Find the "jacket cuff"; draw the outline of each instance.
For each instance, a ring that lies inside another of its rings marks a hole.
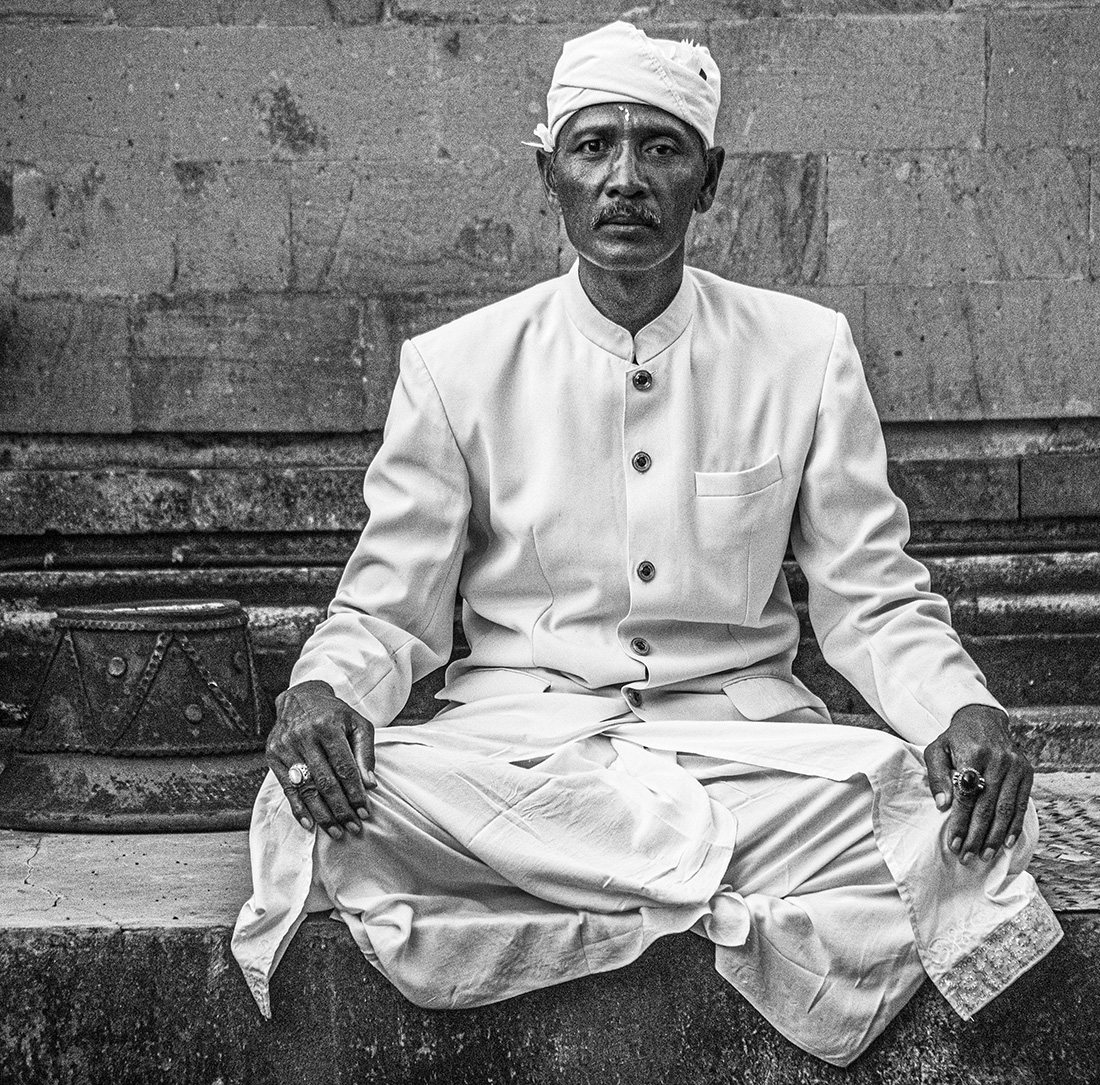
[[[335,695],[357,713],[369,720],[376,728],[388,725],[392,721],[372,709],[370,694],[363,695],[359,693],[346,674],[332,661],[322,658],[300,658],[292,670],[289,686],[294,686],[309,681],[321,681],[327,683],[332,689]],[[378,682],[371,684],[371,689],[377,688]]]
[[[946,687],[937,691],[935,704],[928,706],[938,725],[938,732],[926,740],[926,745],[947,730],[956,712],[967,705],[981,705],[991,707],[1007,714],[1006,710],[984,685],[976,682]]]

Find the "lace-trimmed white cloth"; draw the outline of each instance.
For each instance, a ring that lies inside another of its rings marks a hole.
[[[928,975],[960,1015],[969,1017],[1051,949],[1062,933],[1025,868],[1038,831],[1033,810],[1018,845],[989,862],[962,866],[946,848],[946,818],[930,799],[919,749],[889,735],[841,726],[801,723],[593,721],[587,697],[548,694],[497,698],[449,710],[428,724],[379,730],[374,814],[362,837],[337,841],[301,830],[272,777],[258,796],[251,835],[254,893],[239,917],[232,947],[262,1012],[270,1014],[268,981],[307,910],[329,909],[346,923],[368,961],[416,1004],[440,1008],[475,1006],[631,962],[660,935],[691,929],[716,944],[716,967],[783,1035],[821,1059],[844,1066],[865,1050]]]

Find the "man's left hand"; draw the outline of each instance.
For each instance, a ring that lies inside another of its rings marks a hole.
[[[967,705],[956,712],[948,729],[925,749],[925,758],[931,790],[940,809],[951,809],[948,832],[949,846],[965,865],[977,854],[987,863],[1002,846],[1011,848],[1021,834],[1034,775],[1030,762],[1015,747],[1008,732],[1007,719],[1003,712],[986,705]],[[974,768],[985,779],[985,787],[976,796],[964,797],[952,788],[952,771]]]

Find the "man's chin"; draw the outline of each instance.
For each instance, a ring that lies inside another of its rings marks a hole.
[[[678,247],[671,251],[653,246],[652,232],[643,227],[636,236],[604,237],[599,245],[593,245],[578,253],[582,260],[604,272],[620,274],[641,274],[658,271],[666,267],[681,267],[683,262],[682,249]]]

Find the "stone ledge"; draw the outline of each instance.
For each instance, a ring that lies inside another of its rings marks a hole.
[[[1051,955],[971,1022],[960,1021],[927,983],[872,1050],[846,1072],[825,1066],[783,1041],[713,970],[711,948],[690,934],[661,940],[631,967],[467,1012],[424,1011],[408,1003],[366,965],[344,926],[318,917],[303,925],[273,981],[274,1019],[262,1020],[229,951],[231,921],[248,890],[245,834],[91,837],[0,832],[5,922],[0,937],[0,1080],[24,1085],[170,1082],[182,1085],[357,1082],[460,1085],[643,1082],[816,1085],[835,1081],[853,1085],[934,1081],[939,1085],[1006,1082],[1094,1085],[1100,1050],[1100,914],[1061,912],[1067,938]]]
[[[0,1078],[20,1085],[166,1083],[176,1085],[376,1082],[388,1085],[459,1085],[608,1083],[782,1085],[878,1085],[924,1081],[945,1085],[1026,1081],[1042,1085],[1093,1085],[1100,1052],[1100,917],[1062,916],[1067,938],[1054,952],[972,1022],[960,1021],[927,983],[870,1051],[846,1071],[824,1066],[779,1037],[713,970],[711,949],[688,933],[659,941],[638,961],[624,969],[471,1011],[424,1011],[407,1002],[367,967],[344,926],[323,919],[306,923],[291,946],[273,982],[274,1019],[263,1022],[230,955],[228,928],[119,931],[0,932],[1,1006],[6,1024],[0,1039]]]

